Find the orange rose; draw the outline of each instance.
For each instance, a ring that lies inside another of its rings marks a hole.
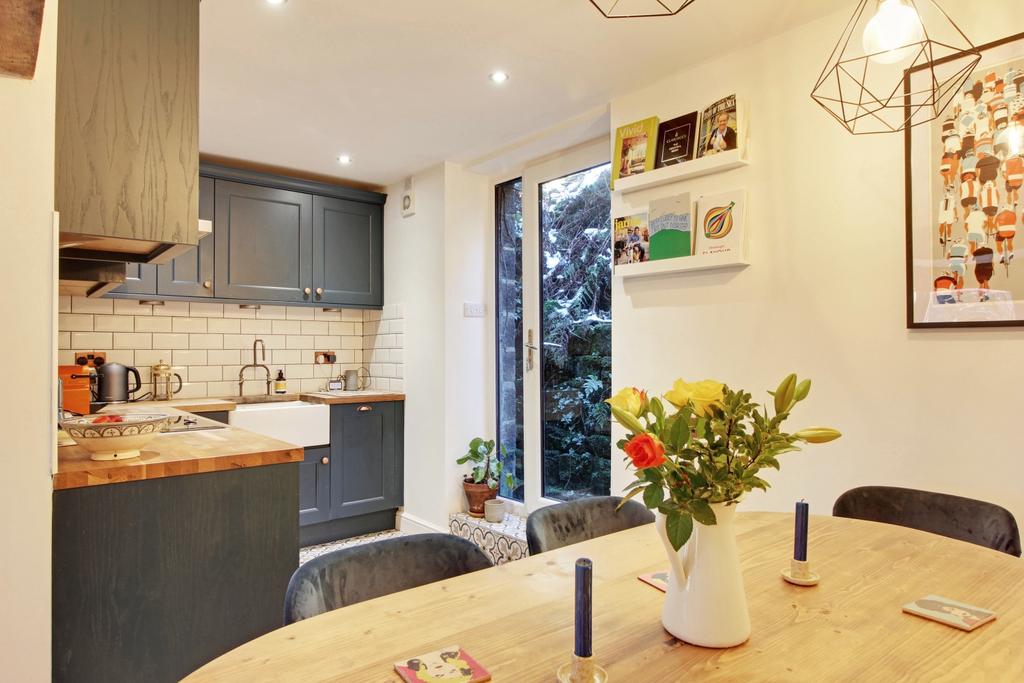
[[[631,459],[635,469],[641,469],[659,466],[666,461],[664,445],[656,438],[648,433],[642,433],[635,436],[624,446],[624,450]]]

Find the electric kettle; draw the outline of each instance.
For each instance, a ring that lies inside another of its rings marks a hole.
[[[130,401],[130,395],[138,391],[142,386],[140,373],[137,368],[123,365],[119,363],[109,362],[96,366],[96,403],[122,403]],[[129,373],[134,377],[134,388],[129,388]]]

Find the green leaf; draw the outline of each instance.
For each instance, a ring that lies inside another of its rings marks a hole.
[[[714,512],[706,500],[699,499],[695,499],[690,502],[689,507],[693,517],[696,521],[707,526],[715,525],[717,522]]]
[[[483,440],[478,437],[473,439],[470,443],[469,448],[470,451],[478,451],[479,447],[483,444]]]
[[[472,454],[467,454],[457,459],[457,464],[464,464],[473,458]]]
[[[645,489],[638,487],[634,488],[625,495],[620,502],[616,507],[616,511],[620,509],[626,502],[637,495]]]
[[[645,433],[645,429],[636,417],[629,413],[614,406],[610,406],[612,413],[618,423],[634,434]]]
[[[684,448],[689,441],[690,437],[690,427],[689,422],[683,414],[676,417],[672,426],[670,440],[672,446],[676,451]]]
[[[645,487],[643,496],[645,506],[651,509],[657,508],[664,498],[664,488],[659,484],[652,484]]]
[[[683,513],[677,510],[673,510],[666,516],[666,533],[673,548],[678,551],[689,539],[692,533],[693,527],[693,518],[688,514]]]

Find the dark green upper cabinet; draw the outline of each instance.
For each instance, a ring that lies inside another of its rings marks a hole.
[[[127,263],[126,268],[126,275],[124,284],[112,291],[117,293],[134,294],[155,295],[157,292],[158,266],[151,264]]]
[[[207,298],[213,296],[214,262],[214,235],[207,235],[200,240],[198,246],[190,249],[185,253],[166,264],[159,266],[157,278],[157,290],[158,294]],[[199,219],[215,221],[215,182],[212,178],[200,177]]]
[[[380,205],[369,204],[330,197],[313,196],[313,272],[314,300],[325,304],[379,306],[383,304],[383,244],[382,209]]]
[[[288,303],[312,302],[312,196],[287,190],[216,180],[215,259],[215,295],[220,298],[270,301]]]

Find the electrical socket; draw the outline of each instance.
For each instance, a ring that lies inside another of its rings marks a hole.
[[[319,365],[328,364],[333,364],[337,362],[337,357],[335,351],[317,351],[314,355],[314,363]]]
[[[484,302],[464,302],[464,317],[469,318],[473,317],[480,318],[485,317],[486,311]]]

